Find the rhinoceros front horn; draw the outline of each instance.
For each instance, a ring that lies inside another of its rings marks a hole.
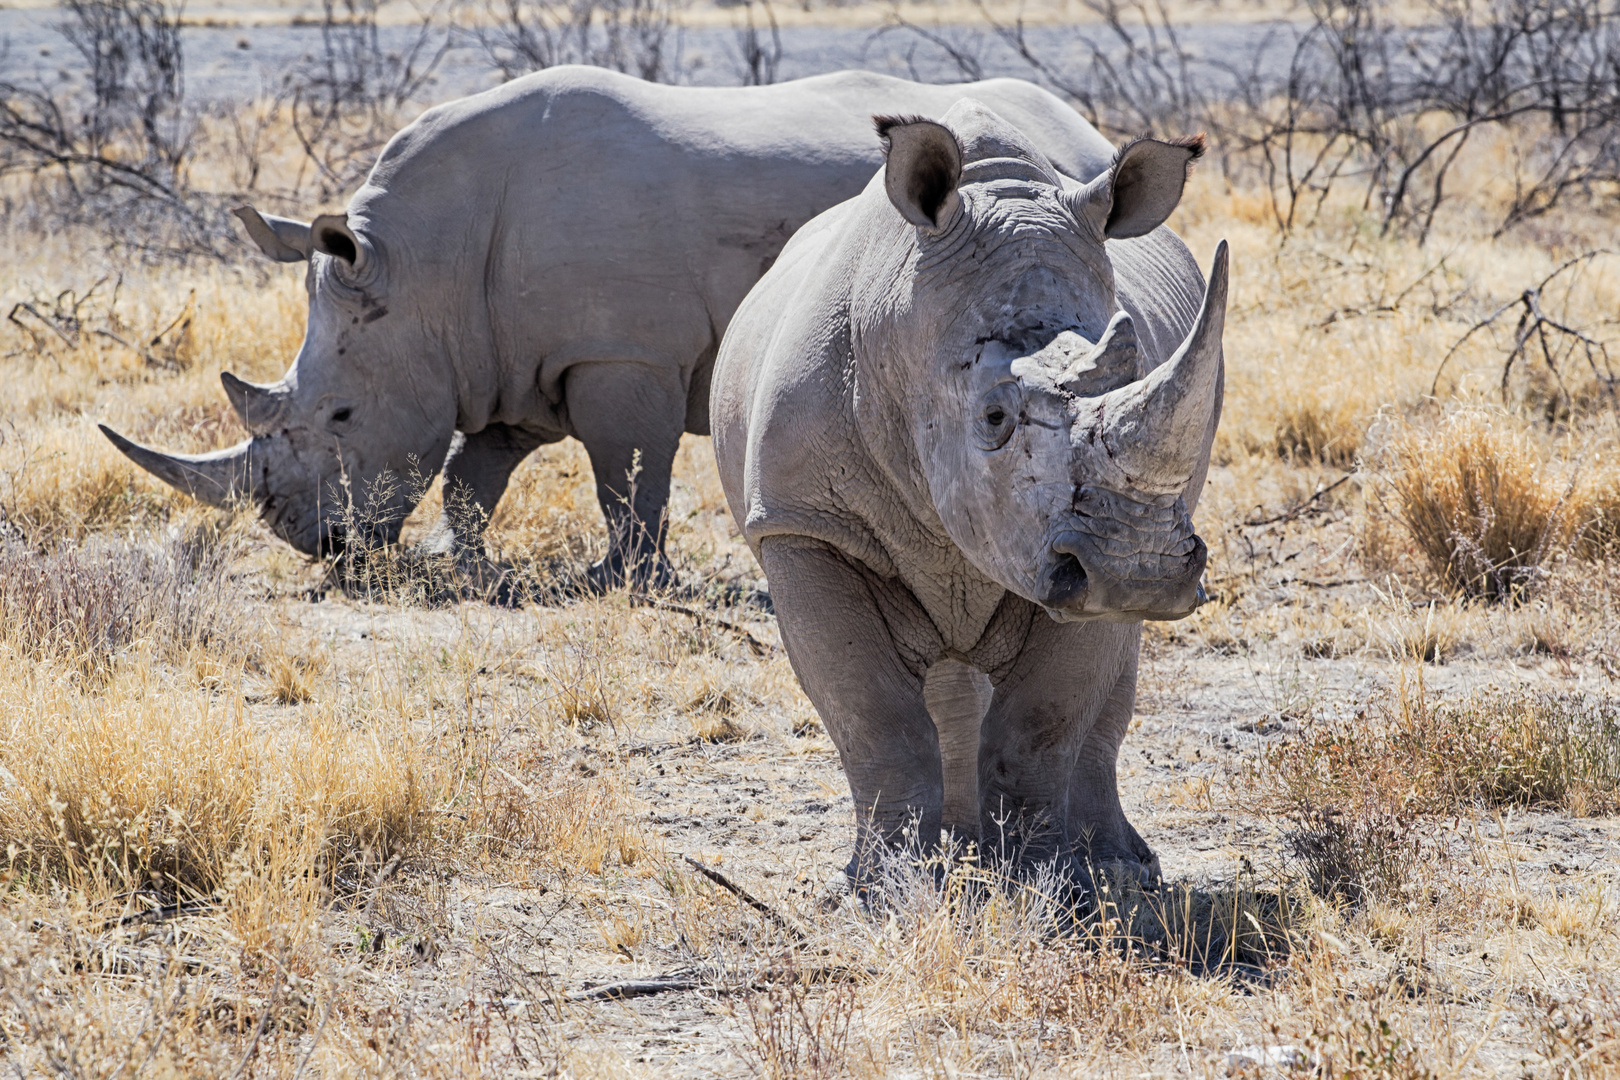
[[[1224,240],[1218,245],[1201,307],[1193,328],[1171,359],[1140,380],[1099,398],[1100,438],[1114,464],[1124,472],[1131,485],[1153,496],[1182,493],[1201,464],[1218,386],[1228,282],[1228,247]]]
[[[118,449],[136,464],[178,490],[208,505],[224,508],[244,497],[255,494],[251,476],[252,440],[248,440],[229,448],[201,455],[172,455],[152,450],[130,441],[104,425],[99,425],[101,431]]]
[[[228,372],[221,372],[221,381],[227,396],[240,419],[249,432],[256,435],[269,434],[282,420],[291,393],[283,387],[265,387],[245,381]]]

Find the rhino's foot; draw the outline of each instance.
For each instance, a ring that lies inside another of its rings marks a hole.
[[[674,567],[662,554],[626,559],[616,553],[610,553],[587,569],[585,583],[588,593],[600,594],[627,587],[634,592],[664,592],[674,587],[678,580]]]
[[[1127,821],[1123,834],[1110,843],[1094,838],[1091,843],[1079,844],[1064,859],[1063,871],[1073,884],[1085,893],[1098,897],[1111,893],[1157,890],[1162,882],[1162,872],[1159,858]]]

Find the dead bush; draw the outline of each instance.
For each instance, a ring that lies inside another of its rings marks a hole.
[[[32,661],[65,661],[84,673],[105,672],[119,654],[141,640],[172,656],[191,648],[230,649],[240,632],[240,607],[229,571],[241,548],[241,530],[228,519],[216,519],[173,531],[167,538],[143,545],[102,538],[85,545],[41,554],[15,543],[0,546],[0,635],[12,653]]]
[[[1387,495],[1396,518],[1411,537],[1434,577],[1455,595],[1503,601],[1517,600],[1539,578],[1543,564],[1554,554],[1568,547],[1580,518],[1572,501],[1573,487],[1562,470],[1551,464],[1504,414],[1470,410],[1456,412],[1431,428],[1397,423],[1383,450],[1382,463]]]
[[[1182,969],[1158,963],[1119,947],[1090,941],[1056,941],[1027,947],[1015,960],[1018,975],[1012,1000],[997,1004],[1004,1018],[1033,1017],[1076,1034],[1075,1050],[1108,1051],[1145,1047],[1158,1039],[1173,1038],[1178,1003],[1188,993],[1188,974]]]
[[[745,1055],[754,1074],[772,1080],[828,1080],[849,1075],[852,1021],[858,1002],[854,985],[842,980],[816,994],[813,975],[799,970],[794,954],[788,951],[766,972],[767,988],[763,993],[747,995],[743,1001],[749,1024],[743,1029]]]
[[[1561,995],[1548,1000],[1535,1032],[1537,1048],[1551,1067],[1551,1075],[1570,1080],[1581,1080],[1612,1077],[1620,1072],[1620,992],[1608,971],[1590,969],[1581,973],[1580,982],[1586,983],[1586,993],[1579,995]]]
[[[679,82],[683,71],[678,18],[686,0],[486,0],[487,19],[474,32],[486,58],[508,79],[561,64],[583,64],[614,69],[653,82]]]
[[[1322,811],[1305,805],[1294,815],[1295,828],[1288,838],[1291,853],[1303,869],[1313,894],[1339,903],[1361,904],[1371,900],[1398,897],[1412,878],[1414,870],[1433,854],[1410,816],[1379,807],[1339,807]]]

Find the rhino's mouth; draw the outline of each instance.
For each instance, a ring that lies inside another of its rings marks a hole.
[[[1050,538],[1040,581],[1042,594],[1038,601],[1058,621],[1097,619],[1126,621],[1179,619],[1191,614],[1205,599],[1200,582],[1208,557],[1207,545],[1193,532],[1191,522],[1179,498],[1168,505],[1142,503],[1119,494],[1087,486],[1077,490],[1072,516]]]

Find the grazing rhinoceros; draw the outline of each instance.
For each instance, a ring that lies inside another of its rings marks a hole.
[[[869,126],[874,110],[942,110],[971,93],[1015,120],[1071,176],[1103,167],[1112,148],[1058,98],[1016,79],[935,88],[857,71],[756,88],[719,89],[659,86],[597,68],[560,66],[429,111],[394,137],[344,214],[324,215],[307,224],[240,209],[239,216],[264,252],[280,262],[308,261],[309,323],[301,351],[281,382],[257,387],[225,373],[224,388],[253,438],[224,451],[196,456],[162,454],[106,433],[134,461],[176,487],[213,505],[251,496],[276,532],[305,554],[340,548],[347,499],[365,508],[380,475],[444,470],[449,485],[486,512],[493,510],[517,464],[534,448],[572,435],[585,443],[613,542],[592,576],[608,582],[662,557],[662,523],[673,458],[683,431],[706,434],[713,357],[733,311],[801,223],[860,190],[882,158]],[[393,540],[413,501],[405,483],[367,512],[384,540]],[[640,457],[632,509],[626,479]],[[456,431],[465,441],[445,466]]]
[[[1206,549],[1189,520],[1203,485],[1222,399],[1227,253],[1220,245],[1207,289],[1185,244],[1161,224],[1176,206],[1203,139],[1133,141],[1078,184],[1064,176],[1019,127],[974,101],[961,101],[939,121],[879,118],[887,165],[863,192],[804,226],[734,316],[715,367],[711,425],[728,504],[765,569],[791,664],[837,745],[853,794],[857,828],[852,874],[865,879],[878,846],[915,820],[925,841],[947,828],[1004,853],[1070,865],[1121,862],[1150,879],[1158,860],[1122,813],[1115,759],[1132,715],[1142,619],[1181,619],[1199,605]]]

